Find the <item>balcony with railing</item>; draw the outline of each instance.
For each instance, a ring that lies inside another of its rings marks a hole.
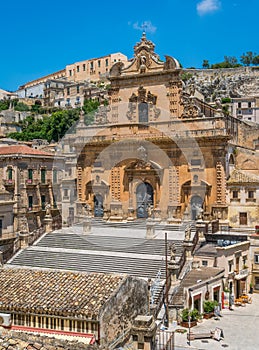
[[[37,186],[39,182],[38,180],[34,179],[26,179],[25,182],[27,186]]]
[[[3,179],[3,185],[6,187],[13,187],[15,184],[15,180],[13,179]]]

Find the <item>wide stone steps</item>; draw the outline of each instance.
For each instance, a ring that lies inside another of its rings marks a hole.
[[[70,234],[55,232],[45,235],[35,246],[44,247],[71,249],[103,251],[109,251],[139,254],[160,255],[165,255],[165,244],[164,240],[154,239],[145,239],[125,237],[105,236],[89,235],[85,235],[73,233]],[[176,250],[176,256],[181,256],[183,249],[181,240],[168,240],[168,246],[173,243],[174,243]]]
[[[11,261],[10,265],[44,268],[83,271],[81,272],[109,273],[128,274],[136,277],[155,278],[159,270],[161,269],[161,279],[165,279],[165,263],[162,259],[158,260],[118,256],[95,254],[75,254],[71,252],[40,251],[35,249],[28,249],[24,250]]]
[[[92,226],[95,227],[103,227],[120,228],[141,229],[146,230],[146,220],[144,219],[135,220],[131,222],[108,222],[104,220],[95,218],[94,217],[91,221]],[[179,225],[175,224],[169,224],[157,222],[155,222],[155,228],[159,230],[166,231],[173,231],[182,232],[186,229],[187,224],[184,223]]]

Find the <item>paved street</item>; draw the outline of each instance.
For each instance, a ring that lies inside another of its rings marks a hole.
[[[213,339],[196,340],[192,341],[190,346],[187,340],[187,333],[182,334],[175,332],[175,339],[176,349],[188,348],[191,349],[206,349],[213,350],[225,348],[232,350],[254,350],[259,349],[259,294],[252,294],[252,304],[248,304],[244,307],[240,306],[234,308],[234,311],[226,310],[222,310],[222,316],[219,321],[213,318],[209,320],[204,320],[191,330],[195,332],[208,332],[216,327],[223,329],[224,339],[217,341]]]

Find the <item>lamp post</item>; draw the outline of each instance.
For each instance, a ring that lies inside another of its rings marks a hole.
[[[165,288],[165,319],[164,324],[165,322],[165,327],[168,327],[169,323],[168,306],[168,266],[167,249],[167,232],[165,232],[165,273],[166,277]]]
[[[191,328],[191,321],[190,310],[188,313],[188,326],[189,340],[189,346],[191,346],[191,330],[190,332]]]

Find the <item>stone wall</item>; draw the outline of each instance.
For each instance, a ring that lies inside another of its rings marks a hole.
[[[100,343],[110,342],[114,340],[125,330],[131,325],[135,317],[140,314],[144,315],[147,314],[148,308],[148,284],[144,280],[132,277],[128,277],[121,285],[118,292],[111,297],[100,312]]]
[[[185,82],[187,86],[194,82],[196,87],[198,91],[202,93],[207,101],[213,100],[217,97],[245,97],[259,95],[259,67],[237,67],[239,68],[217,69],[187,69],[183,70],[183,73],[187,73],[190,75],[190,79]]]

